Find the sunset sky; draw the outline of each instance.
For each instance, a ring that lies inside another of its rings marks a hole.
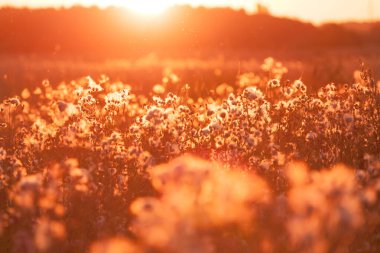
[[[275,15],[295,17],[304,20],[312,21],[318,23],[328,21],[366,20],[371,19],[380,19],[380,0],[259,0],[182,0],[0,0],[0,5],[23,6],[33,7],[50,6],[70,6],[74,4],[88,5],[92,5],[96,4],[101,6],[116,5],[123,6],[141,12],[156,12],[161,11],[167,7],[176,4],[190,4],[194,6],[227,6],[235,8],[244,8],[248,11],[253,11],[257,2],[259,2],[269,7],[270,11]]]

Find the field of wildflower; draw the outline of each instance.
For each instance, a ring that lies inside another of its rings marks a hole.
[[[380,253],[380,84],[365,67],[354,74],[354,84],[329,84],[312,93],[302,80],[288,80],[283,76],[289,71],[283,64],[271,58],[267,58],[257,73],[239,73],[234,83],[221,83],[207,95],[181,81],[181,77],[169,71],[163,76],[162,81],[145,93],[123,82],[115,82],[104,76],[98,79],[87,77],[70,82],[54,83],[43,81],[36,89],[25,88],[19,95],[3,100],[0,105],[0,252],[42,253],[47,252],[132,253],[178,252],[189,253],[229,252],[298,253]]]

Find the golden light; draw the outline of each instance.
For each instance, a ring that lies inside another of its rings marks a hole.
[[[166,10],[173,5],[173,1],[155,0],[132,0],[128,1],[120,1],[120,5],[121,5],[137,13],[145,15],[157,15],[162,13]]]

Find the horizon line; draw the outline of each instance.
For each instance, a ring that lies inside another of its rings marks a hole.
[[[78,4],[58,5],[37,5],[33,6],[21,5],[4,4],[0,4],[0,9],[10,8],[11,9],[18,9],[41,10],[51,9],[58,10],[67,10],[75,8],[82,8],[86,9],[95,8],[102,10],[113,9],[122,9],[127,10],[131,12],[136,12],[126,6],[122,6],[113,4],[108,5],[90,4],[76,3]],[[305,23],[310,23],[314,25],[318,26],[326,24],[337,24],[358,23],[365,24],[378,23],[380,22],[380,18],[373,18],[372,20],[364,19],[340,19],[342,20],[326,19],[318,21],[309,19],[305,19],[300,17],[288,15],[278,15],[269,11],[268,15],[278,18],[284,18],[299,21]],[[201,5],[181,4],[173,4],[172,6],[168,7],[168,9],[158,16],[162,15],[169,10],[174,8],[183,7],[188,7],[192,9],[224,9],[229,9],[237,12],[242,11],[247,15],[251,16],[259,14],[257,11],[253,11],[243,7],[236,8],[229,6],[205,6]]]

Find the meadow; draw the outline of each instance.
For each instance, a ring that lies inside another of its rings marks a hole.
[[[44,80],[49,80],[54,87],[63,82],[69,82],[89,75],[95,79],[100,78],[101,75],[106,75],[114,81],[127,82],[133,86],[135,93],[148,95],[154,85],[162,81],[162,77],[171,72],[175,72],[181,78],[181,82],[191,84],[193,96],[200,96],[200,94],[208,94],[221,83],[229,83],[235,86],[237,77],[241,74],[251,72],[260,72],[262,63],[269,54],[282,62],[289,70],[282,78],[292,80],[301,79],[308,85],[309,91],[314,94],[324,85],[331,82],[338,84],[353,83],[355,79],[353,74],[356,70],[360,70],[363,63],[376,74],[380,72],[380,51],[378,47],[370,46],[365,47],[349,48],[278,50],[270,50],[266,49],[221,51],[208,54],[204,51],[199,51],[191,56],[163,56],[153,52],[142,56],[126,58],[98,58],[90,59],[80,55],[76,57],[72,55],[30,54],[19,53],[15,54],[0,54],[0,84],[1,88],[0,99],[4,99],[11,96],[19,95],[25,87],[32,89],[36,88]]]
[[[222,59],[203,65],[215,67],[206,73],[212,73],[199,84],[185,73],[194,74],[191,63],[201,69],[199,61],[186,61],[181,73],[178,61],[163,71],[158,65],[159,80],[152,79],[149,86],[137,81],[154,74],[140,70],[132,81],[128,76],[109,77],[102,75],[63,81],[71,76],[64,72],[62,80],[46,80],[32,86],[20,86],[9,92],[12,96],[5,98],[0,105],[0,252],[78,252],[101,253],[154,252],[273,252],[306,253],[353,252],[380,252],[380,83],[366,66],[359,63],[356,71],[343,76],[347,80],[328,80],[324,86],[317,81],[312,86],[299,73],[303,68],[296,64],[289,66],[272,58],[267,58],[262,62],[247,60],[236,72],[236,62],[232,61],[230,70],[225,70],[226,62]],[[103,65],[91,67],[107,72]],[[89,71],[86,64],[81,71]]]

